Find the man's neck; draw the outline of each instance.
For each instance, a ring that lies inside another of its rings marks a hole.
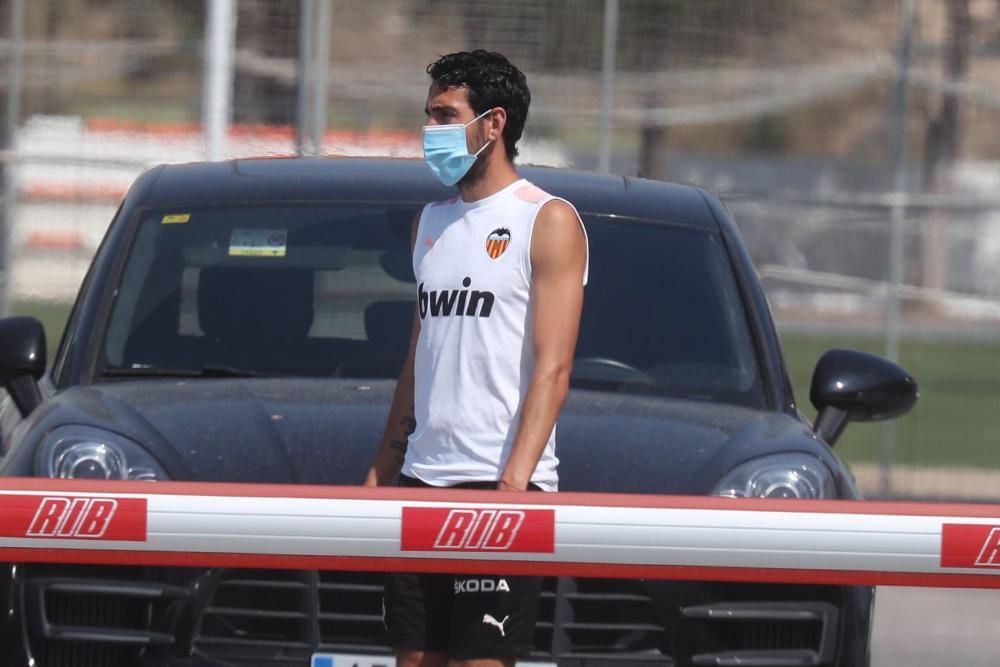
[[[490,165],[482,177],[473,183],[466,185],[458,185],[464,202],[474,202],[490,196],[505,188],[520,179],[512,164],[503,160]]]

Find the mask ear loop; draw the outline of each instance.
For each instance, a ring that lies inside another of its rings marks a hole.
[[[492,108],[485,111],[481,114],[465,125],[465,128],[481,119],[485,116],[493,111]],[[478,157],[478,155],[490,145],[494,140],[490,139],[479,149],[473,154],[474,157]]]
[[[484,150],[494,141],[492,140],[488,140],[482,147],[473,154],[476,157]]]
[[[488,109],[478,116],[464,125],[465,128],[481,119],[485,116],[493,111],[493,108]]]

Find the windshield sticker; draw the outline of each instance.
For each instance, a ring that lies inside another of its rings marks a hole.
[[[164,215],[162,219],[162,224],[180,224],[187,223],[191,217],[189,213],[185,213],[183,214],[176,214]]]
[[[287,231],[271,229],[233,229],[231,237],[229,251],[229,256],[284,257],[286,252]]]

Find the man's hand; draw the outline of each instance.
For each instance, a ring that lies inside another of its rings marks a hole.
[[[527,491],[527,482],[519,483],[501,479],[498,483],[497,489],[501,491]]]
[[[413,383],[412,364],[408,364],[409,372],[405,369],[399,380],[389,415],[386,430],[372,465],[367,474],[363,485],[372,487],[392,485],[403,465],[410,435],[415,431],[416,422],[412,415],[414,411],[413,404]],[[407,403],[409,398],[408,410],[401,407]]]

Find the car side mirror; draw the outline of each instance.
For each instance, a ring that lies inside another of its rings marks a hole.
[[[42,398],[38,383],[46,371],[46,339],[43,324],[35,318],[24,316],[13,316],[0,319],[0,382],[7,390],[22,416],[27,416],[41,402]]]
[[[832,446],[840,436],[849,421],[876,421],[897,417],[909,411],[918,399],[918,386],[914,379],[905,369],[881,357],[856,350],[834,349],[825,353],[818,362],[812,377],[810,399],[818,411],[813,431]]]

